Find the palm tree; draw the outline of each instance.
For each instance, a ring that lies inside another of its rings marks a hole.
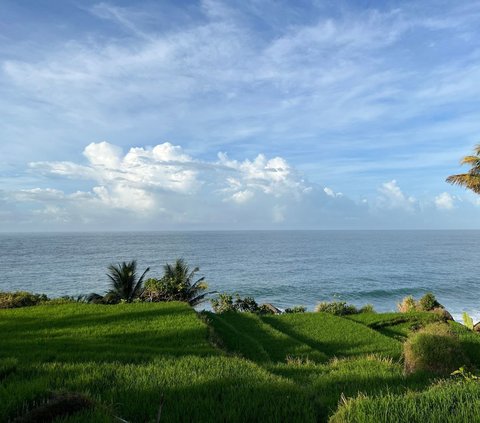
[[[151,268],[147,268],[137,281],[136,271],[137,265],[135,260],[128,263],[124,262],[120,264],[114,265],[113,264],[108,267],[109,272],[107,275],[110,280],[111,287],[106,296],[130,302],[141,295],[142,291],[142,286],[144,277]]]
[[[475,155],[466,156],[461,160],[461,164],[467,164],[471,166],[471,169],[467,173],[463,174],[451,175],[445,180],[451,184],[464,186],[465,188],[470,189],[476,193],[480,195],[480,144],[474,148]]]
[[[142,294],[143,288],[142,286],[144,277],[150,269],[148,268],[144,271],[142,275],[137,279],[136,269],[138,264],[133,260],[130,262],[123,262],[116,265],[112,264],[108,268],[109,273],[107,275],[110,280],[110,289],[105,296],[93,293],[87,297],[87,301],[97,303],[117,303],[122,300],[127,302],[131,302]]]
[[[209,293],[200,293],[206,290],[208,286],[205,282],[205,278],[202,277],[194,281],[195,275],[200,269],[196,267],[191,271],[184,259],[177,259],[173,265],[168,263],[164,265],[164,274],[163,279],[169,282],[169,285],[175,287],[176,293],[174,297],[175,300],[188,302],[192,307],[202,302]]]

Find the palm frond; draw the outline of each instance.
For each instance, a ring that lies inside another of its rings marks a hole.
[[[470,189],[476,193],[480,193],[480,175],[473,175],[468,173],[464,174],[450,175],[445,181],[454,185],[464,186],[465,188]]]

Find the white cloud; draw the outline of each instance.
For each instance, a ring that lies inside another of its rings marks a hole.
[[[443,210],[451,210],[455,207],[454,203],[455,199],[455,197],[446,192],[444,192],[435,197],[434,201],[437,208]]]
[[[228,185],[223,191],[231,193],[231,198],[237,202],[244,202],[251,199],[257,193],[261,193],[275,197],[292,196],[297,198],[308,192],[311,188],[307,186],[305,182],[289,164],[282,157],[276,157],[268,160],[263,154],[259,154],[253,161],[247,159],[242,162],[235,160],[230,160],[225,153],[219,153],[218,156],[220,165],[236,171],[236,177],[229,177],[226,181]]]
[[[333,189],[329,188],[330,187],[326,187],[325,186],[324,191],[328,196],[333,198],[338,197],[342,197],[343,195],[343,193],[339,192],[334,192]]]
[[[132,148],[124,156],[120,147],[105,142],[88,144],[83,153],[88,162],[87,166],[69,162],[35,162],[30,164],[31,168],[40,170],[44,173],[49,173],[73,178],[93,180],[99,185],[92,187],[92,193],[105,205],[110,207],[144,212],[153,211],[159,206],[156,191],[169,191],[174,193],[187,194],[194,192],[200,187],[197,178],[197,172],[194,168],[195,162],[177,146],[167,143],[160,144],[152,148]]]
[[[281,198],[289,202],[298,201],[311,190],[297,172],[281,157],[268,158],[260,154],[253,160],[246,159],[242,161],[230,160],[226,154],[219,153],[217,162],[210,162],[194,159],[180,147],[167,142],[151,147],[131,147],[125,155],[118,146],[105,142],[87,144],[83,152],[87,164],[68,162],[37,162],[29,164],[32,170],[41,172],[44,176],[53,175],[73,179],[90,181],[92,185],[89,191],[77,191],[69,195],[55,188],[22,190],[13,194],[16,200],[22,202],[57,202],[60,208],[76,208],[88,216],[90,210],[119,210],[153,216],[160,214],[168,215],[168,219],[195,221],[199,215],[226,202],[239,206],[252,204],[253,210],[259,203],[267,210],[272,209],[271,221],[281,222],[287,206],[277,206],[276,201]],[[51,208],[42,214],[53,213]]]
[[[409,212],[414,212],[417,201],[414,197],[405,195],[402,191],[398,185],[396,180],[392,180],[382,184],[378,191],[382,194],[377,204],[380,208],[387,209],[402,209]]]

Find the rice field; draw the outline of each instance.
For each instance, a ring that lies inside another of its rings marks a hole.
[[[431,386],[435,378],[428,374],[405,375],[403,371],[401,338],[382,332],[386,326],[405,337],[419,321],[428,321],[429,316],[406,317],[396,313],[385,315],[366,314],[346,318],[320,313],[305,313],[275,316],[260,316],[246,313],[198,314],[184,303],[144,303],[109,305],[71,303],[29,307],[0,311],[0,422],[42,421],[71,423],[104,422],[162,422],[239,422],[252,421],[279,422],[324,422],[425,421],[423,407],[432,407],[435,395],[443,402],[440,408],[449,406],[447,392],[454,396],[458,416],[466,417],[480,411],[478,400],[472,399],[478,385],[456,383]],[[480,353],[480,337],[457,324],[452,324],[473,361]],[[382,420],[386,410],[393,410],[391,420]],[[400,410],[402,402],[407,403],[407,411]],[[419,408],[418,415],[414,414],[414,406]]]

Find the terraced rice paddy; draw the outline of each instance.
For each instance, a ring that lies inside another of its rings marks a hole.
[[[415,325],[423,325],[432,318],[429,314],[406,317],[398,314],[368,314],[355,316],[349,319],[321,313],[311,313],[273,316],[233,313],[218,315],[207,313],[200,315],[184,303],[97,305],[75,304],[48,305],[0,311],[0,421],[10,422],[17,418],[27,419],[36,413],[49,412],[51,422],[113,422],[123,420],[129,422],[155,422],[160,414],[160,422],[213,422],[278,421],[299,422],[335,421],[341,422],[420,421],[434,400],[440,401],[439,410],[451,406],[454,397],[458,413],[451,414],[454,422],[480,412],[477,385],[449,383],[430,388],[434,378],[426,374],[405,377],[401,360],[402,340]],[[473,358],[480,345],[473,333],[455,325]],[[387,410],[393,410],[397,420],[382,420]],[[407,412],[400,409],[403,402],[408,403]]]

